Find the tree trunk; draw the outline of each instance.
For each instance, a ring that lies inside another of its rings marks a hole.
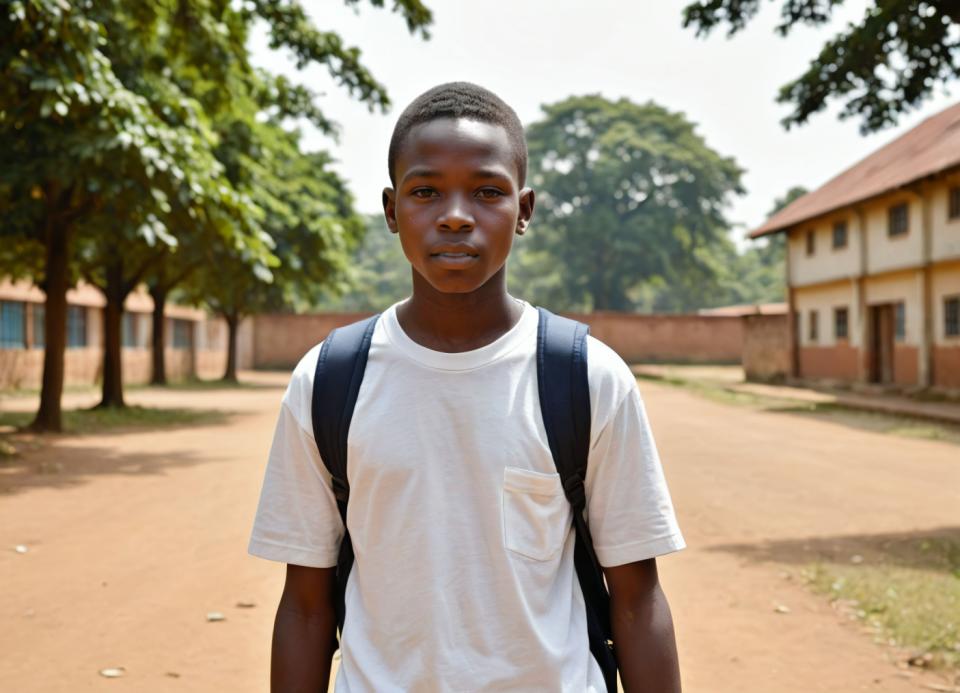
[[[238,382],[237,373],[237,342],[239,323],[239,316],[236,312],[224,315],[228,328],[227,363],[223,380],[227,382],[234,383]]]
[[[39,409],[31,426],[32,430],[58,432],[62,430],[62,420],[61,401],[64,382],[65,364],[67,305],[66,295],[69,285],[69,263],[72,232],[70,227],[52,228],[53,222],[48,222],[45,237],[45,318],[44,322],[45,340],[42,382]]]
[[[167,299],[168,289],[158,285],[153,285],[149,289],[154,305],[152,316],[152,364],[151,385],[167,385],[167,379],[165,365],[165,303]]]
[[[106,268],[106,283],[104,291],[106,302],[103,321],[103,364],[102,397],[98,408],[114,407],[121,408],[125,406],[123,394],[122,367],[122,328],[123,306],[127,293],[124,286],[124,271],[122,258],[115,258]]]

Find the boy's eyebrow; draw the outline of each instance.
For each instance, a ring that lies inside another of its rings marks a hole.
[[[422,167],[419,168],[415,167],[406,172],[404,179],[416,177],[436,178],[442,175],[439,171]]]
[[[411,178],[437,178],[443,175],[440,171],[423,167],[414,167],[406,172],[404,176],[404,180]],[[510,177],[506,172],[490,169],[479,169],[472,174],[472,178],[490,178],[509,179]]]

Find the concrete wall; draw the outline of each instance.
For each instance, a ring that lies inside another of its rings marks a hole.
[[[788,315],[747,315],[742,318],[743,322],[743,340],[742,361],[746,379],[750,381],[769,382],[783,380],[789,372],[790,363],[789,348]]]
[[[323,340],[334,328],[354,322],[367,317],[373,313],[360,313],[273,314],[258,315],[253,318],[252,341],[252,357],[253,365],[258,368],[291,368],[314,346]]]
[[[867,241],[867,273],[871,274],[917,266],[923,262],[923,204],[921,198],[915,193],[905,191],[881,198],[865,206]],[[889,208],[902,203],[909,205],[907,234],[890,237],[889,232]]]
[[[855,281],[845,280],[821,285],[797,288],[794,293],[794,305],[799,314],[798,353],[799,376],[804,378],[852,381],[858,377],[857,353],[861,344],[860,333],[863,317],[856,299]],[[836,308],[846,308],[848,316],[847,338],[838,338],[835,329],[835,312]],[[810,325],[816,311],[817,328],[817,340],[811,339]]]
[[[960,258],[960,218],[954,219],[949,219],[949,192],[952,187],[960,186],[960,174],[955,174],[945,180],[944,184],[933,187],[929,193],[930,215],[930,220],[932,235],[931,242],[932,260],[937,261]]]
[[[945,297],[960,296],[960,261],[933,266],[931,276],[931,295],[934,339],[931,354],[933,377],[933,384],[941,387],[960,389],[960,337],[945,335]]]
[[[848,308],[848,338],[843,343],[856,347],[860,346],[859,326],[863,317],[860,313],[856,299],[854,281],[837,281],[827,284],[796,288],[794,296],[795,308],[799,313],[799,343],[801,347],[834,347],[837,343],[834,328],[834,309],[844,307]],[[810,339],[811,311],[816,311],[818,324],[818,337],[816,341]]]
[[[859,272],[862,236],[859,218],[849,209],[841,212],[823,217],[811,223],[800,226],[790,232],[788,239],[788,256],[790,276],[795,287],[857,276]],[[833,249],[832,240],[834,223],[842,221],[847,223],[847,246]],[[806,235],[808,231],[815,235],[814,252],[811,256],[806,254]]]
[[[740,363],[743,344],[743,329],[740,316],[643,315],[607,312],[569,315],[590,325],[592,335],[609,345],[628,362],[659,361],[701,363]],[[321,341],[334,328],[366,317],[370,313],[325,313],[304,315],[260,315],[255,317],[254,340],[254,362],[257,368],[288,368],[296,364],[309,349]]]
[[[564,314],[590,325],[591,334],[611,347],[628,363],[652,362],[697,363],[740,363],[743,349],[743,325],[740,316],[656,315],[608,312],[598,312],[590,314]]]

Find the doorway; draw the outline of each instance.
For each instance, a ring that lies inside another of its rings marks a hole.
[[[894,352],[895,330],[895,304],[890,303],[870,306],[869,342],[870,346],[870,382],[884,384],[891,384],[894,380]]]

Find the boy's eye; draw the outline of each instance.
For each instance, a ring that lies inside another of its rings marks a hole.
[[[426,199],[432,197],[436,194],[436,191],[431,188],[418,188],[411,191],[411,195],[417,198]]]
[[[505,193],[495,188],[484,188],[477,192],[478,196],[485,199],[493,199],[501,196]]]

